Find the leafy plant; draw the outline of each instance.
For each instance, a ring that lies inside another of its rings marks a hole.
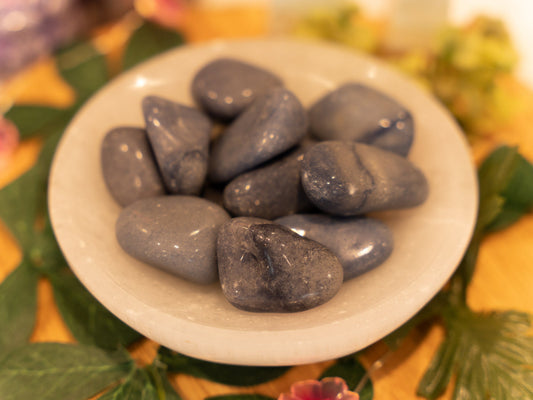
[[[454,400],[467,399],[500,399],[533,398],[533,337],[527,335],[532,322],[529,315],[515,311],[493,312],[475,312],[467,306],[467,289],[474,273],[480,245],[484,237],[494,231],[508,226],[533,208],[533,166],[519,154],[515,147],[502,146],[489,155],[479,168],[479,208],[477,222],[471,242],[460,265],[452,278],[448,289],[442,291],[416,316],[403,327],[388,337],[386,341],[393,347],[413,328],[423,322],[440,318],[446,329],[446,336],[418,387],[418,394],[429,399],[434,399],[440,396],[455,376]],[[520,190],[513,189],[520,184]]]

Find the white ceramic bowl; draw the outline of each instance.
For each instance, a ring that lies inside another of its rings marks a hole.
[[[407,79],[376,60],[333,45],[278,39],[214,42],[204,45],[183,46],[155,58],[121,75],[96,94],[73,119],[60,143],[53,164],[49,189],[50,212],[54,230],[62,250],[73,271],[93,295],[114,314],[147,337],[176,351],[205,360],[242,365],[295,365],[331,359],[357,351],[377,341],[409,319],[440,290],[459,263],[473,230],[477,209],[477,184],[475,172],[463,134],[449,115],[433,98]],[[115,238],[114,228],[120,209],[106,190],[100,168],[100,144],[106,132],[117,125],[143,126],[141,99],[146,95],[154,94],[192,105],[189,88],[192,77],[201,66],[218,56],[230,56],[262,66],[279,75],[306,106],[343,82],[358,81],[381,90],[404,104],[413,114],[416,125],[416,136],[409,158],[424,171],[430,183],[430,196],[423,205],[414,209],[378,214],[393,231],[395,246],[392,256],[380,267],[344,284],[339,293],[328,303],[304,312],[288,314],[251,313],[238,310],[226,301],[218,285],[202,286],[190,283],[134,260],[122,251]]]

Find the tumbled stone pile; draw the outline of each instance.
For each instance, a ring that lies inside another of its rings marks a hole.
[[[104,179],[111,195],[123,208],[116,224],[117,241],[128,254],[146,263],[198,284],[219,282],[227,301],[243,310],[257,312],[292,312],[306,310],[324,303],[337,293],[343,281],[356,277],[382,264],[392,254],[393,234],[383,222],[363,215],[373,211],[414,207],[424,202],[428,194],[428,183],[423,173],[406,158],[413,141],[414,123],[411,114],[401,104],[376,90],[357,83],[347,83],[326,95],[306,110],[294,93],[287,89],[280,78],[261,68],[234,59],[222,58],[211,62],[198,71],[190,87],[198,109],[156,96],[145,96],[141,105],[146,127],[118,127],[108,132],[102,143],[101,160]],[[222,125],[223,129],[214,136],[214,125]]]

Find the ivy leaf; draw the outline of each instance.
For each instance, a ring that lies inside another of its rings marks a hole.
[[[275,400],[274,398],[267,396],[256,394],[232,394],[228,395],[223,395],[207,397],[205,400]]]
[[[480,244],[483,238],[488,232],[508,226],[517,220],[533,206],[533,166],[526,161],[518,152],[517,147],[501,146],[492,152],[483,162],[478,171],[479,187],[479,208],[477,221],[471,242],[461,263],[452,280],[452,291],[461,298],[464,303],[466,300],[466,289],[473,276]]]
[[[133,33],[127,45],[123,61],[123,66],[124,70],[128,69],[164,51],[183,44],[184,41],[181,35],[176,32],[166,29],[156,24],[145,22],[142,26]]]
[[[48,276],[52,274],[68,268],[68,265],[58,245],[53,232],[50,220],[47,214],[44,219],[42,230],[35,232],[32,242],[33,244],[29,252],[29,257],[33,267],[40,272]]]
[[[57,54],[55,58],[59,72],[65,81],[74,89],[77,94],[77,103],[79,105],[107,83],[109,79],[109,74],[106,59],[97,49],[88,42],[78,42],[64,49]]]
[[[149,365],[144,369],[137,368],[130,374],[126,380],[99,398],[99,400],[127,400],[131,399],[148,400],[182,400],[180,396],[175,391],[168,379],[165,371],[153,365]]]
[[[134,362],[126,351],[110,353],[91,346],[53,343],[35,343],[23,347],[11,353],[0,361],[0,399],[5,400],[36,399],[43,400],[83,400],[99,392],[116,381],[125,377],[132,370]]]
[[[354,390],[362,379],[366,379],[366,369],[360,364],[355,355],[339,358],[335,364],[326,369],[322,374],[319,379],[322,379],[326,377],[339,377],[345,380],[350,390]],[[363,387],[359,392],[360,398],[362,400],[371,400],[373,397],[373,386],[371,381],[369,378]]]
[[[444,319],[447,330],[446,340],[442,343],[418,387],[418,394],[429,399],[435,399],[442,393],[454,375],[456,379],[453,399],[492,399],[505,400],[533,398],[533,337],[526,335],[531,326],[530,317],[526,314],[513,311],[484,313],[475,312],[462,305],[452,305],[444,314]]]
[[[157,392],[149,377],[145,371],[141,369],[136,369],[125,381],[110,391],[99,398],[101,400],[126,400],[130,399],[143,400],[159,400]]]
[[[159,353],[159,360],[167,366],[169,372],[182,373],[224,384],[234,386],[251,386],[270,381],[279,377],[285,373],[290,367],[258,367],[238,366],[214,363],[209,362],[185,356],[160,346]]]
[[[46,140],[36,163],[32,168],[16,180],[0,190],[0,218],[6,225],[8,229],[15,237],[21,247],[29,251],[34,245],[33,240],[35,233],[35,224],[37,217],[46,215],[46,193],[49,169],[56,146],[66,124],[64,118],[58,125],[51,128],[50,136]]]
[[[15,105],[5,114],[5,118],[9,120],[15,124],[19,132],[21,139],[26,139],[39,133],[63,118],[67,112],[67,110],[50,107],[34,105]]]
[[[148,372],[149,371],[152,381],[157,389],[158,395],[158,399],[163,400],[182,400],[168,379],[167,375],[166,370],[157,367],[153,365],[147,367]]]
[[[93,297],[70,271],[63,271],[49,276],[53,288],[55,301],[65,322],[76,339],[81,343],[93,345],[106,349],[113,350],[119,347],[127,346],[143,337],[139,333],[132,329],[116,317],[104,307]]]
[[[35,270],[30,267],[25,260],[0,284],[0,360],[8,353],[14,349],[26,343],[31,335],[35,323],[36,307],[36,298],[38,275]]]
[[[530,211],[533,207],[533,165],[526,160],[521,154],[515,154],[517,159],[514,165],[513,171],[508,183],[502,193],[504,201],[501,211],[495,219],[488,225],[487,230],[494,231],[506,228],[518,220],[521,216]],[[498,152],[509,151],[504,147],[495,151]]]

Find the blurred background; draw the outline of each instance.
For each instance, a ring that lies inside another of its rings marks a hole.
[[[134,9],[144,17],[152,18],[165,25],[186,31],[196,40],[225,36],[245,36],[267,34],[290,34],[301,19],[319,9],[333,9],[351,4],[358,6],[369,19],[380,21],[384,24],[387,45],[392,49],[399,50],[407,47],[429,45],[436,32],[446,24],[463,25],[480,15],[496,18],[504,23],[520,56],[517,75],[533,87],[533,53],[529,41],[533,34],[529,16],[533,13],[533,3],[521,0],[437,0],[430,2],[421,0],[200,0],[4,0],[0,4],[0,79],[4,80],[41,55],[61,46],[98,25],[115,19]],[[233,20],[240,19],[241,24],[235,25],[224,23],[230,13]],[[202,23],[194,24],[195,20]]]
[[[533,33],[529,18],[533,11],[533,2],[517,0],[346,0],[31,0],[1,0],[0,5],[0,115],[5,113],[15,103],[43,103],[64,107],[71,99],[65,91],[58,90],[58,82],[47,63],[55,51],[87,39],[110,60],[113,75],[121,70],[122,51],[129,38],[144,22],[179,33],[186,44],[218,39],[272,36],[291,36],[330,41],[379,57],[409,75],[437,97],[451,112],[470,137],[496,130],[514,118],[524,107],[516,89],[533,88],[533,47],[528,44]],[[0,164],[17,145],[16,129],[0,117]],[[44,90],[34,90],[40,84]]]

